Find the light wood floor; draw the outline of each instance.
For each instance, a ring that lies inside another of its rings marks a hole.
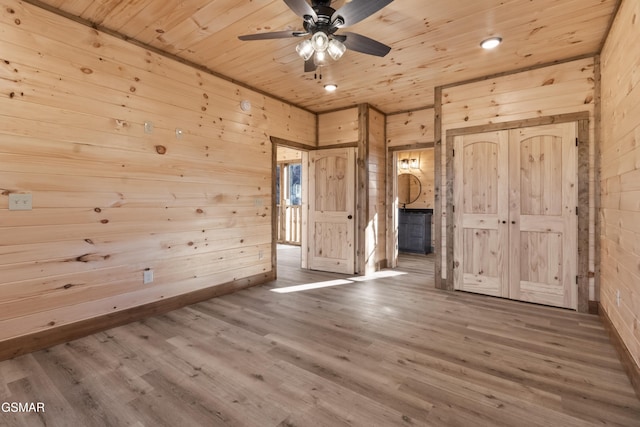
[[[640,405],[597,317],[556,309],[460,293],[433,290],[432,258],[425,256],[403,256],[399,270],[410,274],[289,293],[277,293],[270,290],[298,284],[346,278],[340,275],[297,270],[298,252],[291,248],[281,248],[279,278],[276,282],[219,298],[0,363],[0,402],[45,402],[45,413],[33,414],[0,413],[0,426],[350,426],[640,426]]]

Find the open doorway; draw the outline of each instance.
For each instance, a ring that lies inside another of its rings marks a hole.
[[[283,244],[300,246],[302,233],[302,165],[300,161],[294,162],[285,161],[287,162],[279,162],[276,167],[276,200],[277,230],[276,240],[278,244]]]
[[[397,150],[393,152],[393,160],[395,167],[393,174],[394,205],[393,209],[397,254],[397,266],[402,269],[407,269],[432,275],[434,271],[434,249],[433,216],[435,204],[435,173],[434,148],[417,148],[410,150]]]
[[[304,162],[306,152],[285,146],[277,146],[275,173],[275,204],[276,214],[274,238],[276,242],[278,271],[283,272],[291,268],[299,269],[302,265],[302,258],[301,249],[303,238],[303,211],[305,187],[304,178],[306,174]]]
[[[349,274],[355,274],[355,204],[356,150],[352,147],[306,151],[293,147],[276,145],[274,149],[273,178],[274,207],[273,226],[273,240],[276,258],[274,265],[278,268],[281,264],[278,260],[284,246],[299,248],[298,268]],[[287,250],[287,255],[294,250]]]

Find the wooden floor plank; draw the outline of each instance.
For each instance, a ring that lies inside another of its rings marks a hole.
[[[404,275],[356,281],[345,275],[299,270],[300,248],[280,246],[278,281],[214,299],[0,363],[0,399],[4,402],[44,402],[44,413],[0,413],[0,426],[178,426],[445,426],[640,426],[640,406],[599,318],[560,309],[458,292],[434,290],[433,255],[401,255],[397,271]],[[290,293],[276,293],[275,289],[337,279],[347,280],[346,284]]]

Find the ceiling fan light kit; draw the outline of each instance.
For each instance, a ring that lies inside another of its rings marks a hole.
[[[239,40],[260,40],[312,36],[296,45],[296,52],[305,62],[304,72],[315,71],[319,67],[327,65],[327,54],[334,60],[339,60],[348,49],[365,54],[383,57],[389,52],[391,48],[375,40],[359,34],[347,32],[340,34],[334,34],[340,29],[357,23],[377,12],[394,0],[354,0],[348,1],[338,10],[331,7],[332,0],[312,0],[310,5],[306,0],[284,0],[285,4],[297,15],[302,18],[304,31],[280,31],[239,36]]]
[[[314,53],[315,51],[312,43],[311,40],[304,40],[296,46],[296,50],[299,55],[302,59],[306,61],[309,60]]]
[[[337,40],[333,39],[331,40],[330,40],[328,44],[327,51],[332,58],[333,60],[337,60],[341,58],[344,53],[345,53],[346,49],[345,45]]]
[[[327,49],[329,42],[329,36],[322,31],[318,31],[312,36],[311,40],[312,46],[316,52],[323,52]]]
[[[328,65],[327,64],[327,58],[326,51],[316,51],[314,55],[313,61],[316,67],[320,67]]]

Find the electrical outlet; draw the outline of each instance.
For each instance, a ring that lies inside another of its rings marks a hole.
[[[263,250],[259,250],[258,257],[259,260],[262,260],[264,257],[264,252]]]
[[[620,307],[621,299],[621,295],[620,290],[617,290],[616,293],[616,303],[617,307]]]
[[[150,134],[152,134],[154,129],[154,127],[153,122],[149,121],[145,121],[144,124],[144,129],[145,133]]]
[[[152,270],[148,268],[143,271],[143,284],[148,284],[153,282],[154,278],[153,274],[153,270]]]
[[[23,193],[9,193],[9,210],[32,210],[32,195]]]

